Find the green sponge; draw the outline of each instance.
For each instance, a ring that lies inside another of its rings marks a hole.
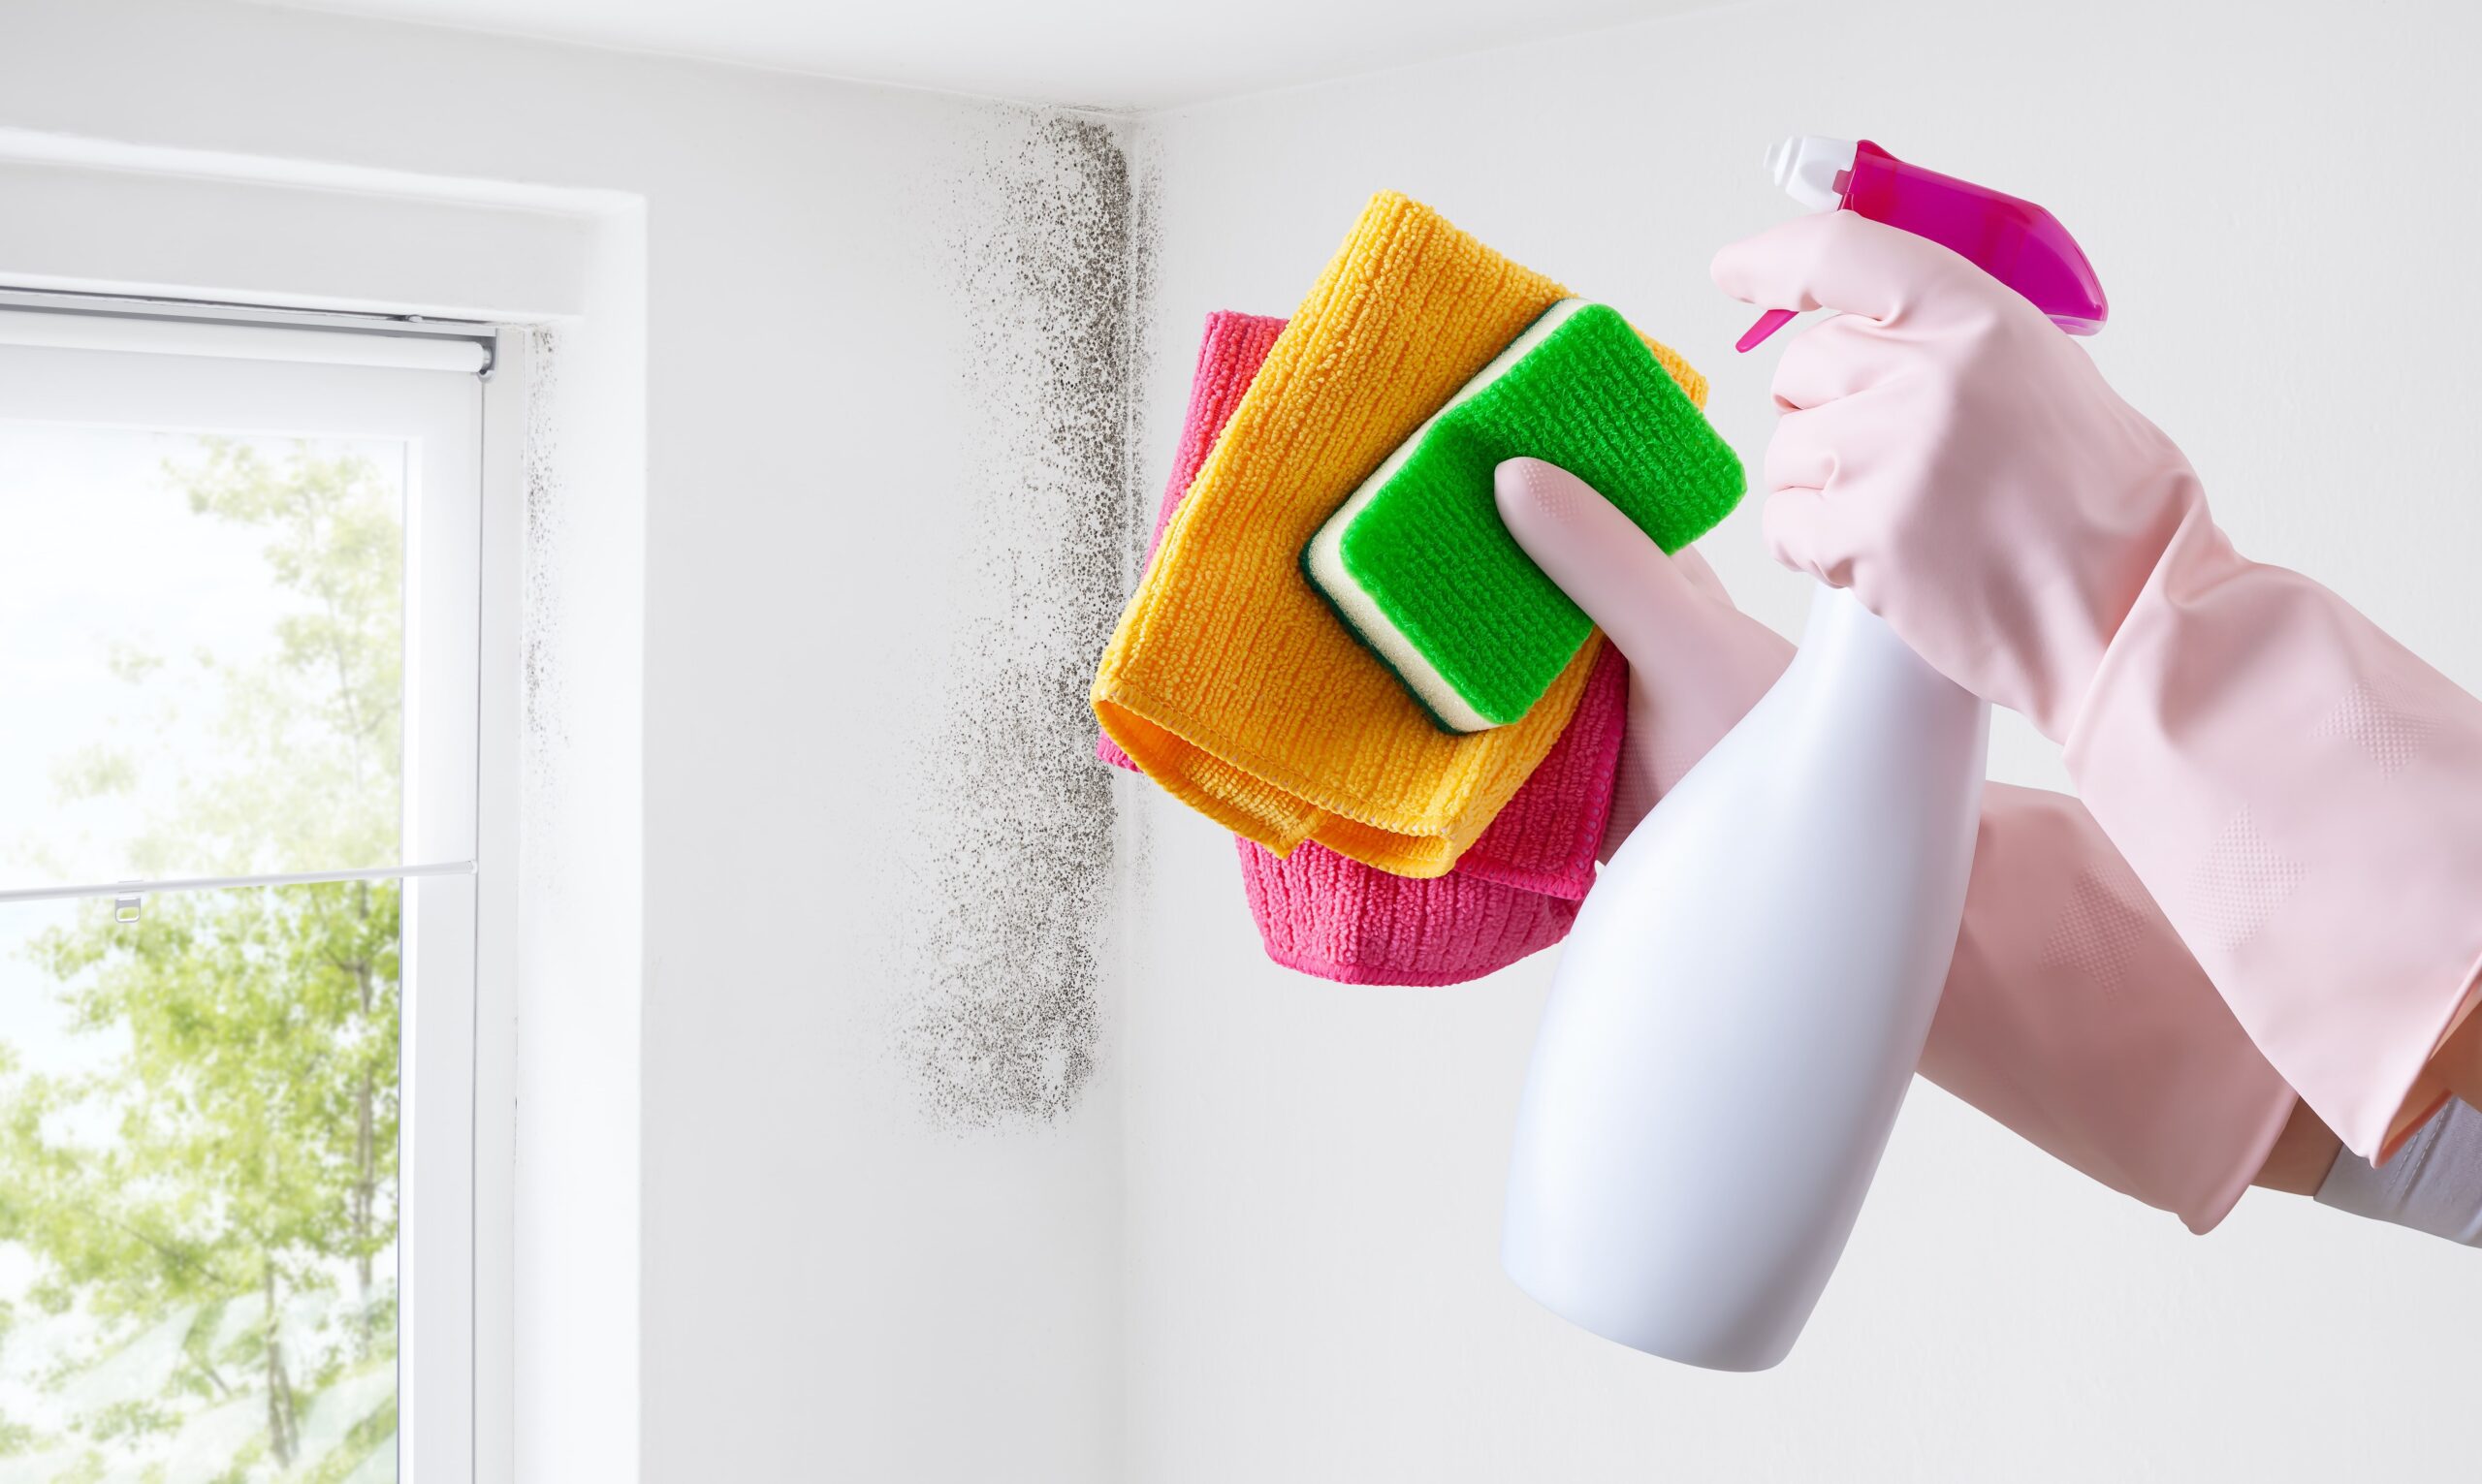
[[[1497,517],[1493,471],[1507,458],[1536,457],[1578,475],[1671,553],[1690,543],[1728,514],[1745,489],[1739,460],[1623,318],[1609,307],[1573,299],[1555,303],[1389,456],[1312,538],[1300,556],[1304,573],[1353,631],[1398,676],[1443,729],[1464,734],[1520,720],[1574,657],[1593,627],[1584,613],[1527,557]]]

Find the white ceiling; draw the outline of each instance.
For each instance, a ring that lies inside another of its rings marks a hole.
[[[1032,101],[1103,108],[1157,109],[1341,76],[1697,9],[1717,0],[275,0],[301,7]]]

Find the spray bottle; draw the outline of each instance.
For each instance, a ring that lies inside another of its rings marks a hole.
[[[1639,825],[1589,894],[1564,949],[1538,1036],[1515,1129],[1502,1252],[1505,1270],[1536,1300],[1589,1331],[1649,1353],[1718,1370],[1764,1370],[1788,1354],[1840,1256],[1919,1059],[1959,930],[1987,759],[1989,707],[1934,671],[1846,591],[1821,588],[1794,663],[1752,710]],[[1774,177],[1804,205],[1853,210],[1942,242],[2023,293],[2066,331],[2090,334],[2108,314],[2093,269],[2057,221],[2034,204],[1899,162],[1876,145],[1802,138],[1779,143],[1766,157]],[[1746,351],[1793,316],[1777,310],[1742,337]]]

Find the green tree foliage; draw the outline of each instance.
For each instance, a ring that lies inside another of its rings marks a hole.
[[[264,1432],[230,1464],[230,1477],[337,1477],[394,1432],[394,1405],[364,1422],[324,1461],[301,1457],[307,1400],[341,1375],[394,1360],[394,1277],[375,1271],[397,1238],[400,893],[395,881],[156,897],[129,926],[104,901],[37,938],[29,952],[53,980],[74,1030],[118,1048],[99,1071],[48,1073],[0,1047],[0,1234],[36,1257],[35,1306],[92,1316],[109,1343],[186,1319],[179,1358],[160,1399],[76,1419],[69,1440],[0,1426],[0,1454],[83,1444],[92,1463],[118,1438],[162,1436],[200,1408],[253,1395],[264,1405]],[[165,465],[197,517],[263,532],[270,577],[297,600],[267,661],[219,670],[215,766],[191,769],[139,844],[139,859],[228,873],[394,859],[399,825],[402,522],[397,487],[366,459],[300,447],[272,456],[257,443],[202,439],[199,456]],[[70,797],[130,789],[135,769],[88,759],[55,776]],[[115,654],[114,674],[143,687],[166,667],[148,655]],[[302,1296],[325,1296],[321,1331],[304,1341]]]

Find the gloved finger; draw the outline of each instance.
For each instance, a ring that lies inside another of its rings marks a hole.
[[[1868,396],[1857,396],[1782,414],[1771,436],[1763,461],[1762,476],[1766,489],[1807,488],[1825,491],[1832,498],[1838,478],[1852,472],[1884,441],[1880,431],[1887,413]]]
[[[1511,458],[1497,465],[1494,498],[1502,521],[1526,553],[1608,635],[1634,668],[1656,663],[1666,652],[1665,636],[1678,630],[1666,616],[1688,601],[1705,602],[1659,545],[1580,478],[1557,466],[1536,458]]]
[[[1829,308],[1884,321],[1893,318],[1927,288],[1949,277],[1966,260],[1927,239],[1844,209],[1797,217],[1720,250],[1710,267],[1713,279],[1727,294],[1761,306],[1798,310]]]
[[[1840,316],[1813,325],[1793,338],[1778,363],[1770,390],[1779,412],[1820,407],[1860,394],[1883,381],[1893,367],[1896,351],[1880,332],[1879,322],[1859,316]]]
[[[1850,513],[1817,488],[1790,487],[1774,490],[1766,499],[1763,514],[1764,534],[1771,555],[1784,566],[1805,572],[1833,587],[1850,586],[1854,548],[1851,537]]]
[[[1819,412],[1788,412],[1779,421],[1765,453],[1762,476],[1767,490],[1799,488],[1828,490],[1839,470],[1835,441],[1818,425]]]

